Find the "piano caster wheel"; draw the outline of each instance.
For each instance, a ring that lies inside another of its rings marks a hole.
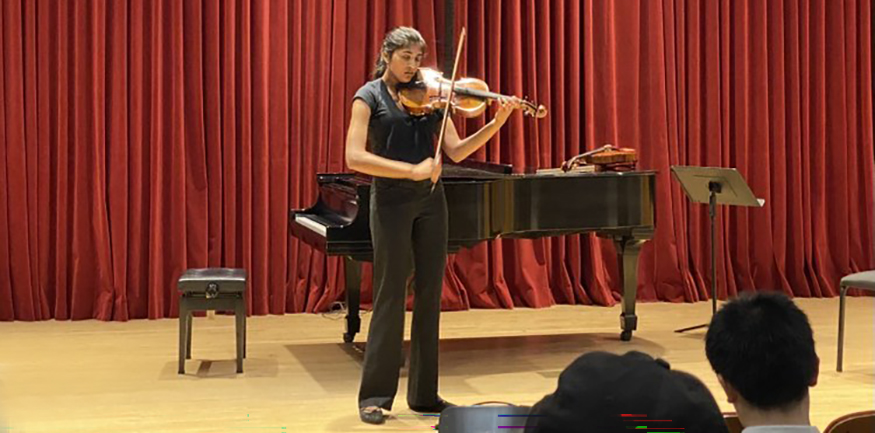
[[[344,343],[352,343],[354,339],[354,334],[344,333],[343,335],[343,339]]]
[[[623,341],[630,341],[632,336],[632,331],[627,330],[623,330],[620,335],[620,339]]]

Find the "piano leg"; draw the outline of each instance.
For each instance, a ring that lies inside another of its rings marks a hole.
[[[635,306],[637,294],[637,278],[638,258],[641,246],[646,241],[626,236],[615,236],[613,239],[615,243],[618,255],[619,272],[623,287],[622,310],[620,318],[622,331],[620,337],[622,341],[628,341],[632,338],[632,333],[637,327],[637,317],[635,313]]]
[[[343,342],[348,343],[353,342],[355,336],[360,330],[360,317],[359,317],[360,303],[361,263],[352,259],[351,257],[345,255],[344,260],[345,269],[347,313],[346,318],[346,331],[343,335]]]

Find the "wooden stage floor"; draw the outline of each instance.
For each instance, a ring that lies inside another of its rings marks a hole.
[[[356,399],[362,357],[360,351],[340,343],[343,324],[339,316],[296,315],[249,318],[248,358],[242,375],[235,375],[233,318],[225,316],[195,319],[192,355],[184,377],[176,373],[177,320],[108,323],[95,321],[70,322],[0,323],[0,421],[1,432],[241,432],[254,429],[265,432],[429,431],[434,419],[415,415],[405,406],[406,370],[403,374],[393,417],[383,426],[368,426],[357,420]],[[621,353],[634,349],[667,359],[674,367],[696,375],[708,385],[723,410],[731,410],[704,355],[704,329],[681,335],[671,331],[676,328],[705,322],[710,314],[710,303],[691,304],[647,303],[638,305],[639,327],[630,343],[619,341],[619,308],[559,306],[546,309],[480,310],[442,314],[441,395],[456,404],[471,404],[492,399],[530,405],[554,389],[559,372],[581,353],[598,349]],[[875,408],[875,361],[874,356],[875,298],[849,299],[844,373],[836,373],[838,298],[796,300],[812,321],[821,366],[820,381],[812,392],[812,420],[821,430],[833,419],[844,413]],[[366,330],[370,316],[365,314],[363,324]],[[365,341],[364,333],[355,340]]]

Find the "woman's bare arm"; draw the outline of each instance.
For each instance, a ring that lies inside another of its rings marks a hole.
[[[488,142],[505,123],[512,112],[519,107],[519,100],[515,98],[500,101],[501,105],[494,119],[493,119],[478,131],[464,139],[460,138],[451,119],[450,118],[445,133],[443,151],[455,162],[462,161]]]
[[[371,111],[369,106],[361,100],[356,99],[353,103],[350,125],[348,131],[345,150],[345,158],[347,166],[352,170],[373,176],[388,178],[408,178],[416,180],[420,180],[428,178],[432,171],[433,159],[430,158],[417,165],[385,158],[369,152],[366,148],[369,121]]]

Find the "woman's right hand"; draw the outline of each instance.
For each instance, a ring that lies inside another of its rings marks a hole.
[[[434,158],[429,157],[418,164],[414,165],[410,177],[412,180],[419,181],[427,179],[434,179],[440,176],[441,168],[441,164],[437,164]]]

